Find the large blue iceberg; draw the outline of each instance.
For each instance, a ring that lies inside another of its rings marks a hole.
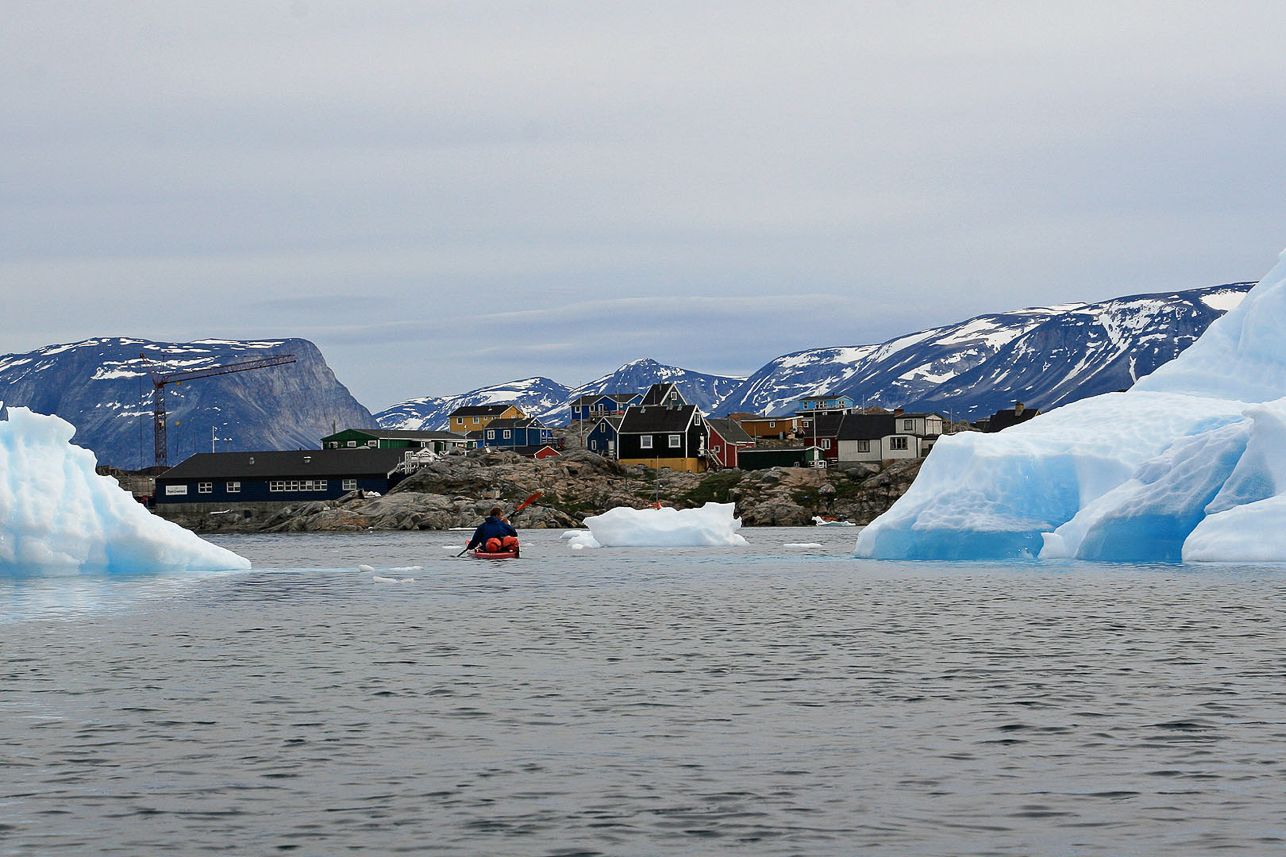
[[[81,571],[137,572],[249,569],[250,562],[146,511],[110,477],[95,474],[95,454],[70,443],[75,430],[71,424],[55,416],[40,415],[20,407],[10,407],[7,421],[0,421],[0,575],[23,575]]]
[[[1126,392],[1108,394],[1072,403],[996,434],[965,433],[941,438],[908,492],[858,535],[856,555],[875,558],[954,559],[1074,558],[1107,561],[1286,561],[1286,250],[1277,264],[1238,306],[1213,323],[1192,347]]]

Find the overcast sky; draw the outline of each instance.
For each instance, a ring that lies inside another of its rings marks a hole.
[[[715,374],[747,374],[777,355],[807,347],[860,344],[990,311],[1257,279],[1286,245],[1286,67],[1281,48],[1286,2],[1075,2],[492,2],[0,2],[0,283],[4,296],[0,354],[110,334],[160,339],[306,337],[319,345],[339,377],[370,409],[538,374],[576,385],[640,356]]]

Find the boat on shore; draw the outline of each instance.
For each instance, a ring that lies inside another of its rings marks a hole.
[[[857,525],[849,521],[844,518],[827,518],[819,516],[814,516],[813,520],[816,526],[845,527],[852,527]]]

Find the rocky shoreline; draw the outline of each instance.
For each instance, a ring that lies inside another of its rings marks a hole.
[[[756,471],[724,470],[698,475],[664,469],[658,472],[639,465],[625,467],[586,450],[574,450],[558,457],[537,461],[508,452],[478,452],[449,456],[416,472],[384,496],[368,497],[355,492],[337,500],[276,504],[254,504],[210,511],[195,504],[158,508],[158,514],[199,533],[279,532],[350,532],[372,530],[442,530],[476,525],[493,505],[512,506],[539,490],[544,493],[513,522],[520,528],[575,528],[586,518],[618,506],[642,508],[656,502],[678,508],[698,507],[708,501],[736,503],[736,513],[746,526],[795,526],[812,524],[814,516],[844,517],[858,525],[870,522],[907,491],[923,460],[905,460],[881,469],[867,467],[850,469],[776,468]]]

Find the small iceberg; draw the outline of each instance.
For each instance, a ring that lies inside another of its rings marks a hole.
[[[734,516],[735,505],[709,502],[700,508],[680,510],[668,507],[640,509],[620,507],[609,510],[601,515],[588,517],[584,521],[590,532],[576,532],[568,541],[573,549],[588,547],[673,547],[696,546],[746,546],[746,540],[736,532],[741,526],[741,521]]]

